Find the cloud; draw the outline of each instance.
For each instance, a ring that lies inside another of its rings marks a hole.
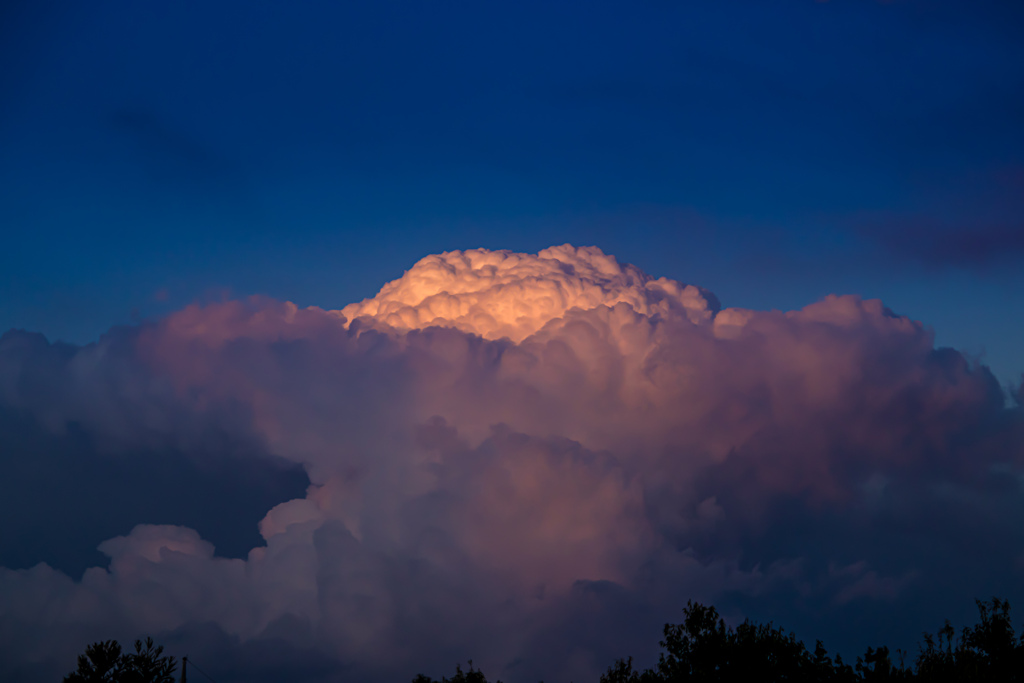
[[[878,229],[876,237],[894,253],[913,258],[929,265],[980,268],[1017,260],[1024,256],[1024,223],[989,224],[949,227],[925,223],[919,221],[897,226],[889,225]]]
[[[109,561],[74,580],[45,566],[0,572],[0,661],[12,662],[0,674],[68,669],[85,639],[152,632],[183,643],[214,632],[228,660],[256,642],[287,658],[310,652],[309,680],[341,670],[369,681],[442,673],[469,657],[503,680],[594,677],[618,655],[651,656],[658,629],[689,598],[718,602],[733,617],[779,601],[789,610],[772,618],[819,629],[882,606],[929,603],[925,618],[964,590],[1007,595],[1018,589],[1019,499],[1024,430],[1020,407],[1007,407],[993,375],[951,349],[936,349],[929,329],[870,300],[835,295],[793,312],[722,309],[711,293],[622,264],[599,250],[564,245],[534,255],[474,250],[426,257],[375,297],[333,312],[260,298],[184,308],[155,323],[114,330],[94,345],[73,348],[19,332],[0,340],[0,402],[59,435],[72,423],[94,435],[98,449],[121,457],[166,444],[201,461],[229,451],[239,473],[274,458],[302,465],[310,480],[306,494],[275,504],[257,525],[264,542],[240,557],[226,557],[192,528],[146,520],[99,545]],[[965,560],[964,548],[988,559],[984,573]],[[848,633],[832,647],[862,645]]]
[[[621,264],[595,247],[576,248],[565,245],[544,250],[535,256],[482,249],[452,252],[424,257],[400,279],[387,284],[376,297],[343,308],[341,314],[350,319],[370,319],[400,330],[417,329],[432,326],[451,327],[489,339],[506,337],[518,343],[573,308],[586,310],[623,303],[642,315],[680,312],[693,322],[710,320],[719,307],[715,297],[702,289],[663,278],[654,279],[633,266]]]
[[[1024,253],[1024,170],[1018,164],[975,170],[944,184],[942,209],[928,213],[884,213],[860,217],[859,232],[882,245],[894,255],[909,258],[929,266],[984,269],[1018,262]]]

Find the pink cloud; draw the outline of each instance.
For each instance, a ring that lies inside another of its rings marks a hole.
[[[1023,444],[1018,414],[1005,407],[992,375],[950,350],[936,350],[932,333],[923,325],[856,296],[832,296],[794,312],[719,309],[713,296],[698,288],[651,277],[598,251],[562,246],[533,255],[478,250],[427,257],[373,298],[335,312],[258,298],[187,307],[153,324],[112,334],[94,346],[60,351],[12,336],[0,343],[0,397],[56,429],[75,420],[106,436],[115,450],[163,437],[199,450],[213,427],[306,467],[312,483],[306,497],[276,505],[259,524],[266,546],[254,548],[246,559],[225,560],[193,530],[147,525],[100,545],[111,565],[89,570],[79,583],[44,569],[0,574],[0,620],[34,625],[112,619],[126,629],[171,630],[193,622],[212,623],[242,641],[265,636],[290,618],[307,625],[319,650],[372,671],[391,671],[472,644],[474,658],[496,670],[535,647],[536,635],[571,617],[583,586],[615,585],[645,605],[691,592],[707,595],[812,585],[799,560],[817,548],[749,565],[761,542],[803,524],[832,543],[836,534],[851,533],[863,545],[873,509],[899,490],[928,502],[930,482],[970,488],[998,461],[1018,471]],[[839,605],[858,597],[895,599],[907,582],[866,569],[855,576],[828,575],[822,584]],[[45,621],[22,605],[49,604]],[[411,640],[418,646],[395,657],[396,643]],[[787,505],[805,517],[782,516]]]

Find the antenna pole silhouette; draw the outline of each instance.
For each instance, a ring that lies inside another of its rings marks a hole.
[[[188,659],[186,655],[182,659],[182,668],[181,672],[180,683],[187,683],[186,676],[187,663]]]

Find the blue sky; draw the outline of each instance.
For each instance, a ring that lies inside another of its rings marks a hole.
[[[0,116],[0,220],[7,236],[0,263],[0,328],[23,327],[72,341],[91,340],[108,327],[202,298],[259,293],[332,308],[370,295],[426,253],[478,246],[533,251],[555,243],[594,244],[648,271],[712,288],[726,305],[789,309],[837,291],[881,298],[892,308],[935,327],[940,342],[980,354],[1006,382],[1024,372],[1021,262],[1024,257],[1024,47],[1018,38],[1022,11],[1012,3],[873,2],[783,3],[581,3],[451,4],[219,3],[6,3],[0,65],[4,104]]]

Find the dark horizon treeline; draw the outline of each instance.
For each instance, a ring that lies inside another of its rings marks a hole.
[[[936,634],[924,633],[916,658],[909,664],[903,651],[892,651],[887,647],[870,648],[851,665],[838,656],[831,658],[819,639],[812,653],[794,634],[770,623],[760,624],[747,620],[735,628],[726,625],[715,607],[689,601],[684,609],[683,623],[664,625],[660,657],[654,668],[634,669],[632,656],[616,660],[599,679],[599,683],[694,683],[744,681],[802,683],[840,683],[870,681],[912,681],[924,683],[984,683],[1024,682],[1024,633],[1018,638],[1011,623],[1009,602],[995,598],[987,602],[976,601],[980,622],[957,633],[948,620]],[[78,668],[64,678],[64,683],[173,683],[177,661],[150,640],[135,642],[135,653],[125,652],[115,640],[91,644],[78,659]],[[454,677],[437,680],[418,673],[411,683],[488,683],[484,673],[470,662],[466,671],[457,665]]]
[[[684,621],[679,624],[665,624],[658,663],[652,669],[634,669],[632,657],[617,660],[600,678],[600,683],[695,683],[741,681],[810,683],[839,683],[869,681],[914,681],[924,683],[980,682],[993,683],[1024,681],[1024,633],[1018,638],[1011,624],[1009,603],[994,597],[990,602],[976,601],[980,622],[957,633],[948,620],[936,634],[924,633],[917,657],[909,664],[903,651],[891,652],[888,647],[869,648],[853,665],[845,663],[839,654],[833,660],[818,639],[812,653],[792,632],[788,633],[772,624],[760,624],[747,620],[734,629],[726,625],[715,607],[690,601],[684,609]],[[455,676],[438,681],[422,674],[416,676],[412,683],[488,683],[485,674],[470,663],[467,671],[457,665]]]

